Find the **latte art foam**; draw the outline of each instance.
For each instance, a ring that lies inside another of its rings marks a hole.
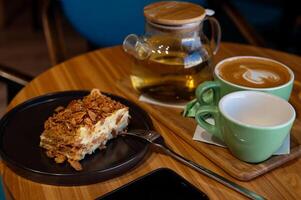
[[[267,88],[279,86],[289,82],[291,77],[288,71],[285,67],[280,64],[270,61],[266,60],[262,60],[251,58],[242,58],[233,60],[223,63],[219,68],[219,76],[223,79],[234,84],[248,87],[257,88]]]
[[[268,81],[277,83],[276,82],[280,81],[280,76],[276,73],[270,71],[264,70],[255,69],[251,69],[244,65],[240,65],[240,68],[244,70],[245,70],[242,75],[238,72],[233,76],[238,77],[242,76],[242,78],[249,82],[251,82],[258,85],[263,84],[264,84]]]

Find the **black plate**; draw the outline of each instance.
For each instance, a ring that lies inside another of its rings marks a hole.
[[[18,174],[31,180],[48,184],[61,185],[80,185],[93,183],[111,178],[120,174],[128,170],[137,164],[144,156],[149,148],[148,144],[130,137],[124,137],[120,136],[108,142],[106,150],[98,150],[93,154],[85,157],[81,162],[83,169],[82,171],[76,171],[66,162],[62,164],[56,164],[53,159],[47,157],[43,149],[39,147],[40,138],[45,120],[53,114],[55,108],[61,105],[66,106],[71,100],[81,98],[89,93],[88,91],[68,91],[44,95],[27,101],[19,105],[6,114],[0,121],[0,154],[7,165]],[[110,94],[105,94],[122,103],[130,108],[131,119],[128,129],[152,129],[152,123],[150,117],[139,107],[135,104],[121,97]]]
[[[170,199],[176,199],[199,200],[209,200],[208,196],[203,192],[194,186],[182,177],[175,172],[170,169],[164,168],[160,168],[145,175],[109,193],[97,198],[97,200],[123,200],[127,199],[156,200],[163,199],[161,200]]]

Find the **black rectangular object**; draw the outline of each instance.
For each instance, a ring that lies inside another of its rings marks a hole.
[[[205,199],[209,199],[207,195],[194,186],[182,177],[175,172],[170,169],[164,168],[160,168],[145,175],[113,191],[102,196],[97,198],[97,200],[114,200],[137,199],[146,200],[173,199],[198,200]]]

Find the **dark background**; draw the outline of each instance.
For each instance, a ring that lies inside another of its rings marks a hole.
[[[233,20],[227,11],[225,4],[230,6],[237,14],[236,19],[242,19],[258,38],[260,38],[261,46],[299,55],[301,55],[301,9],[297,1],[289,0],[200,0],[200,4],[206,8],[210,8],[215,10],[215,16],[221,24],[222,30],[222,41],[250,44],[241,32],[240,28]],[[0,63],[16,69],[33,76],[37,75],[48,69],[52,65],[50,61],[43,30],[41,15],[44,0],[0,0]],[[63,18],[63,28],[67,50],[67,54],[66,59],[85,52],[90,49],[87,41],[75,31],[67,20]],[[0,114],[5,108],[5,87],[0,84]],[[115,5],[118,6],[118,0]]]
[[[299,55],[301,55],[301,10],[296,1],[288,0],[200,0],[201,4],[205,7],[214,9],[216,12],[215,16],[220,22],[222,29],[222,41],[235,42],[247,44],[249,43],[243,36],[224,9],[220,2],[229,2],[241,15],[246,21],[264,41],[264,47],[280,50]],[[35,76],[51,66],[49,59],[41,21],[41,13],[42,5],[44,1],[40,0],[0,0],[0,63],[8,65]],[[63,20],[64,31],[67,47],[67,57],[69,58],[83,52],[87,51],[87,43],[70,25],[67,20]]]

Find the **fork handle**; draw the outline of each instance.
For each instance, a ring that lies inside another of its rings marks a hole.
[[[234,190],[250,198],[251,199],[261,200],[265,199],[265,198],[248,189],[245,188],[231,181],[200,165],[192,161],[185,158],[172,150],[168,147],[164,145],[165,146],[157,144],[156,145],[169,155],[173,157],[175,159],[185,164],[203,174],[210,177],[211,178]]]

